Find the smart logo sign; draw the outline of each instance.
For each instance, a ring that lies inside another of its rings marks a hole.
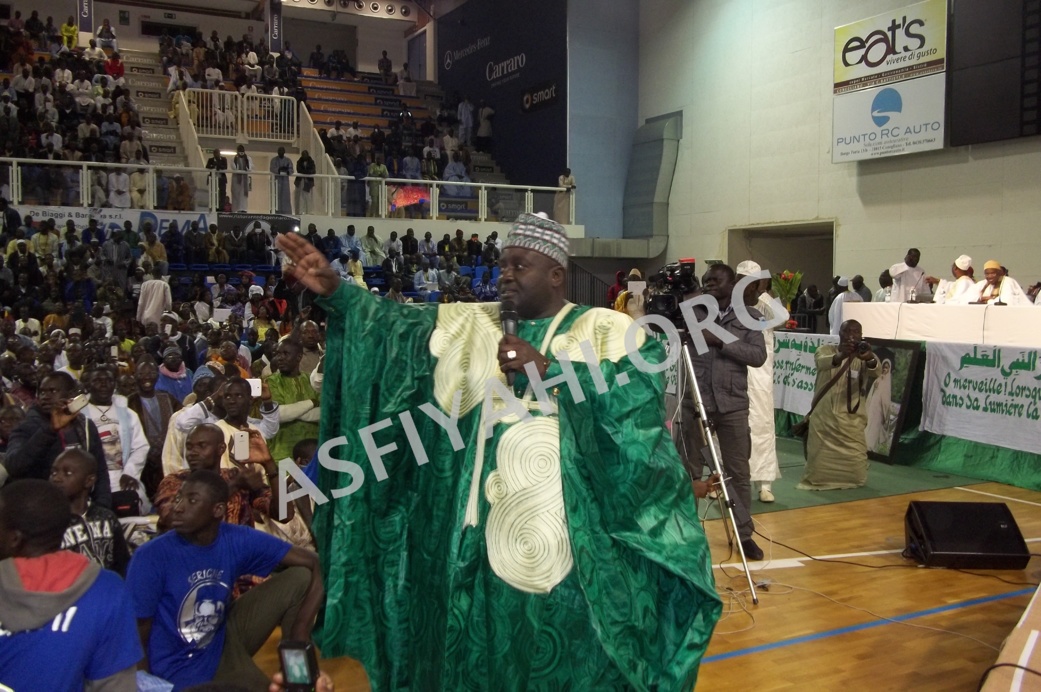
[[[834,72],[833,91],[838,94],[942,72],[945,68],[947,0],[928,0],[914,5],[835,28]]]
[[[557,86],[556,82],[544,83],[528,89],[523,94],[521,100],[521,109],[526,113],[532,112],[557,102]]]

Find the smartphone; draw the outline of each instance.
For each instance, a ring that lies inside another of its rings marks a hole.
[[[627,285],[628,290],[635,296],[642,296],[647,287],[647,281],[629,281]]]
[[[279,643],[279,654],[284,681],[284,689],[290,692],[312,692],[315,688],[319,674],[315,648],[310,642],[284,640]]]
[[[246,461],[249,457],[249,435],[247,431],[235,431],[232,435],[232,443],[230,453],[232,459],[236,461]]]
[[[172,334],[173,328],[173,326],[167,323],[163,325],[163,331],[168,335]]]
[[[110,350],[111,356],[114,358],[118,358],[119,354],[119,347],[117,346],[112,346]]]
[[[251,392],[251,396],[254,398],[259,398],[262,394],[262,386],[261,379],[254,378],[250,378],[246,380],[250,384]]]
[[[89,404],[89,395],[82,393],[70,400],[66,406],[67,409],[70,414],[77,414]]]

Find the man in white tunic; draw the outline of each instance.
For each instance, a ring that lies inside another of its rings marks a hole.
[[[911,302],[913,292],[916,301],[928,300],[931,296],[931,289],[925,278],[925,272],[918,266],[920,259],[920,251],[916,248],[910,248],[907,253],[903,262],[895,264],[889,270],[893,281],[890,302]],[[836,331],[839,325],[835,325]]]
[[[763,365],[759,367],[748,367],[747,385],[749,401],[749,425],[751,432],[750,481],[759,484],[759,497],[762,502],[773,502],[772,481],[780,477],[775,438],[773,388],[773,358],[774,346],[773,329],[765,329],[763,333],[767,357]],[[787,322],[789,315],[782,307],[779,315],[773,306],[780,304],[776,301],[771,301],[767,290],[771,279],[763,279],[758,282],[752,283],[745,292],[745,303],[754,306],[768,322],[782,316]],[[739,263],[736,270],[739,279],[761,272],[761,266],[752,260]]]
[[[159,265],[152,268],[152,278],[144,282],[141,287],[138,304],[137,321],[145,325],[151,323],[159,325],[162,315],[172,309],[172,299],[169,284],[163,280]]]
[[[933,302],[938,304],[963,305],[974,303],[979,300],[979,291],[976,286],[971,257],[963,254],[956,259],[952,266],[952,273],[955,278],[954,281],[932,277],[926,277],[926,282],[936,286],[933,298]]]
[[[839,277],[838,286],[843,290],[836,297],[831,306],[828,313],[830,332],[833,336],[838,336],[841,324],[846,319],[843,315],[843,304],[850,302],[863,302],[861,296],[854,291],[850,290],[848,277]]]
[[[130,185],[130,180],[129,176],[124,169],[117,169],[108,175],[108,189],[109,193],[108,200],[111,206],[117,208],[130,208],[131,204]]]
[[[271,160],[269,172],[275,176],[275,214],[292,214],[292,209],[290,193],[290,177],[294,172],[294,165],[291,159],[285,156],[285,148],[281,146],[278,150],[278,155]]]

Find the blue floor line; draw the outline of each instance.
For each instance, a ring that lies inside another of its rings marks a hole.
[[[1035,589],[1027,588],[1008,593],[972,599],[960,602],[895,616],[887,620],[875,620],[863,623],[751,647],[705,657],[702,662],[707,663],[715,662],[775,649],[867,629],[888,624],[893,624],[889,620],[903,621],[927,616],[1034,593]]]

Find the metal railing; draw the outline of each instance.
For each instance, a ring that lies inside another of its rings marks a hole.
[[[294,97],[262,94],[240,94],[232,91],[193,88],[184,90],[193,115],[193,121],[200,135],[204,136],[236,139],[242,135],[251,141],[262,141],[296,143],[300,132],[297,101]]]
[[[180,138],[190,166],[198,168],[205,168],[206,158],[200,144],[197,131],[190,115],[189,104],[182,91],[175,101],[175,112]]]
[[[608,291],[610,287],[607,283],[592,273],[571,261],[568,266],[567,277],[568,283],[566,297],[571,301],[579,305],[601,306],[606,304]]]
[[[560,188],[392,178],[357,178],[347,175],[327,174],[279,176],[263,169],[247,173],[253,192],[249,197],[248,211],[257,213],[300,214],[335,217],[416,218],[508,222],[521,212],[537,211],[538,194],[564,191]],[[76,162],[10,158],[0,158],[0,194],[16,205],[159,209],[183,211],[220,211],[221,191],[228,196],[233,174],[229,171],[220,176],[205,168],[205,158],[187,114],[184,98],[176,100],[178,119],[190,166],[181,166]],[[320,158],[316,158],[317,168],[323,165]],[[265,189],[268,199],[258,193]],[[184,184],[174,182],[179,175]]]
[[[0,185],[6,180],[12,205],[58,206],[100,208],[167,209],[177,211],[201,211],[214,209],[217,182],[205,168],[129,164],[74,162],[0,158]]]
[[[310,113],[305,104],[300,103],[298,107],[300,122],[300,139],[299,146],[302,151],[307,151],[316,162],[316,173],[321,176],[330,176],[320,178],[315,181],[314,200],[314,208],[321,210],[341,209],[343,205],[338,173],[332,160],[326,151]]]

